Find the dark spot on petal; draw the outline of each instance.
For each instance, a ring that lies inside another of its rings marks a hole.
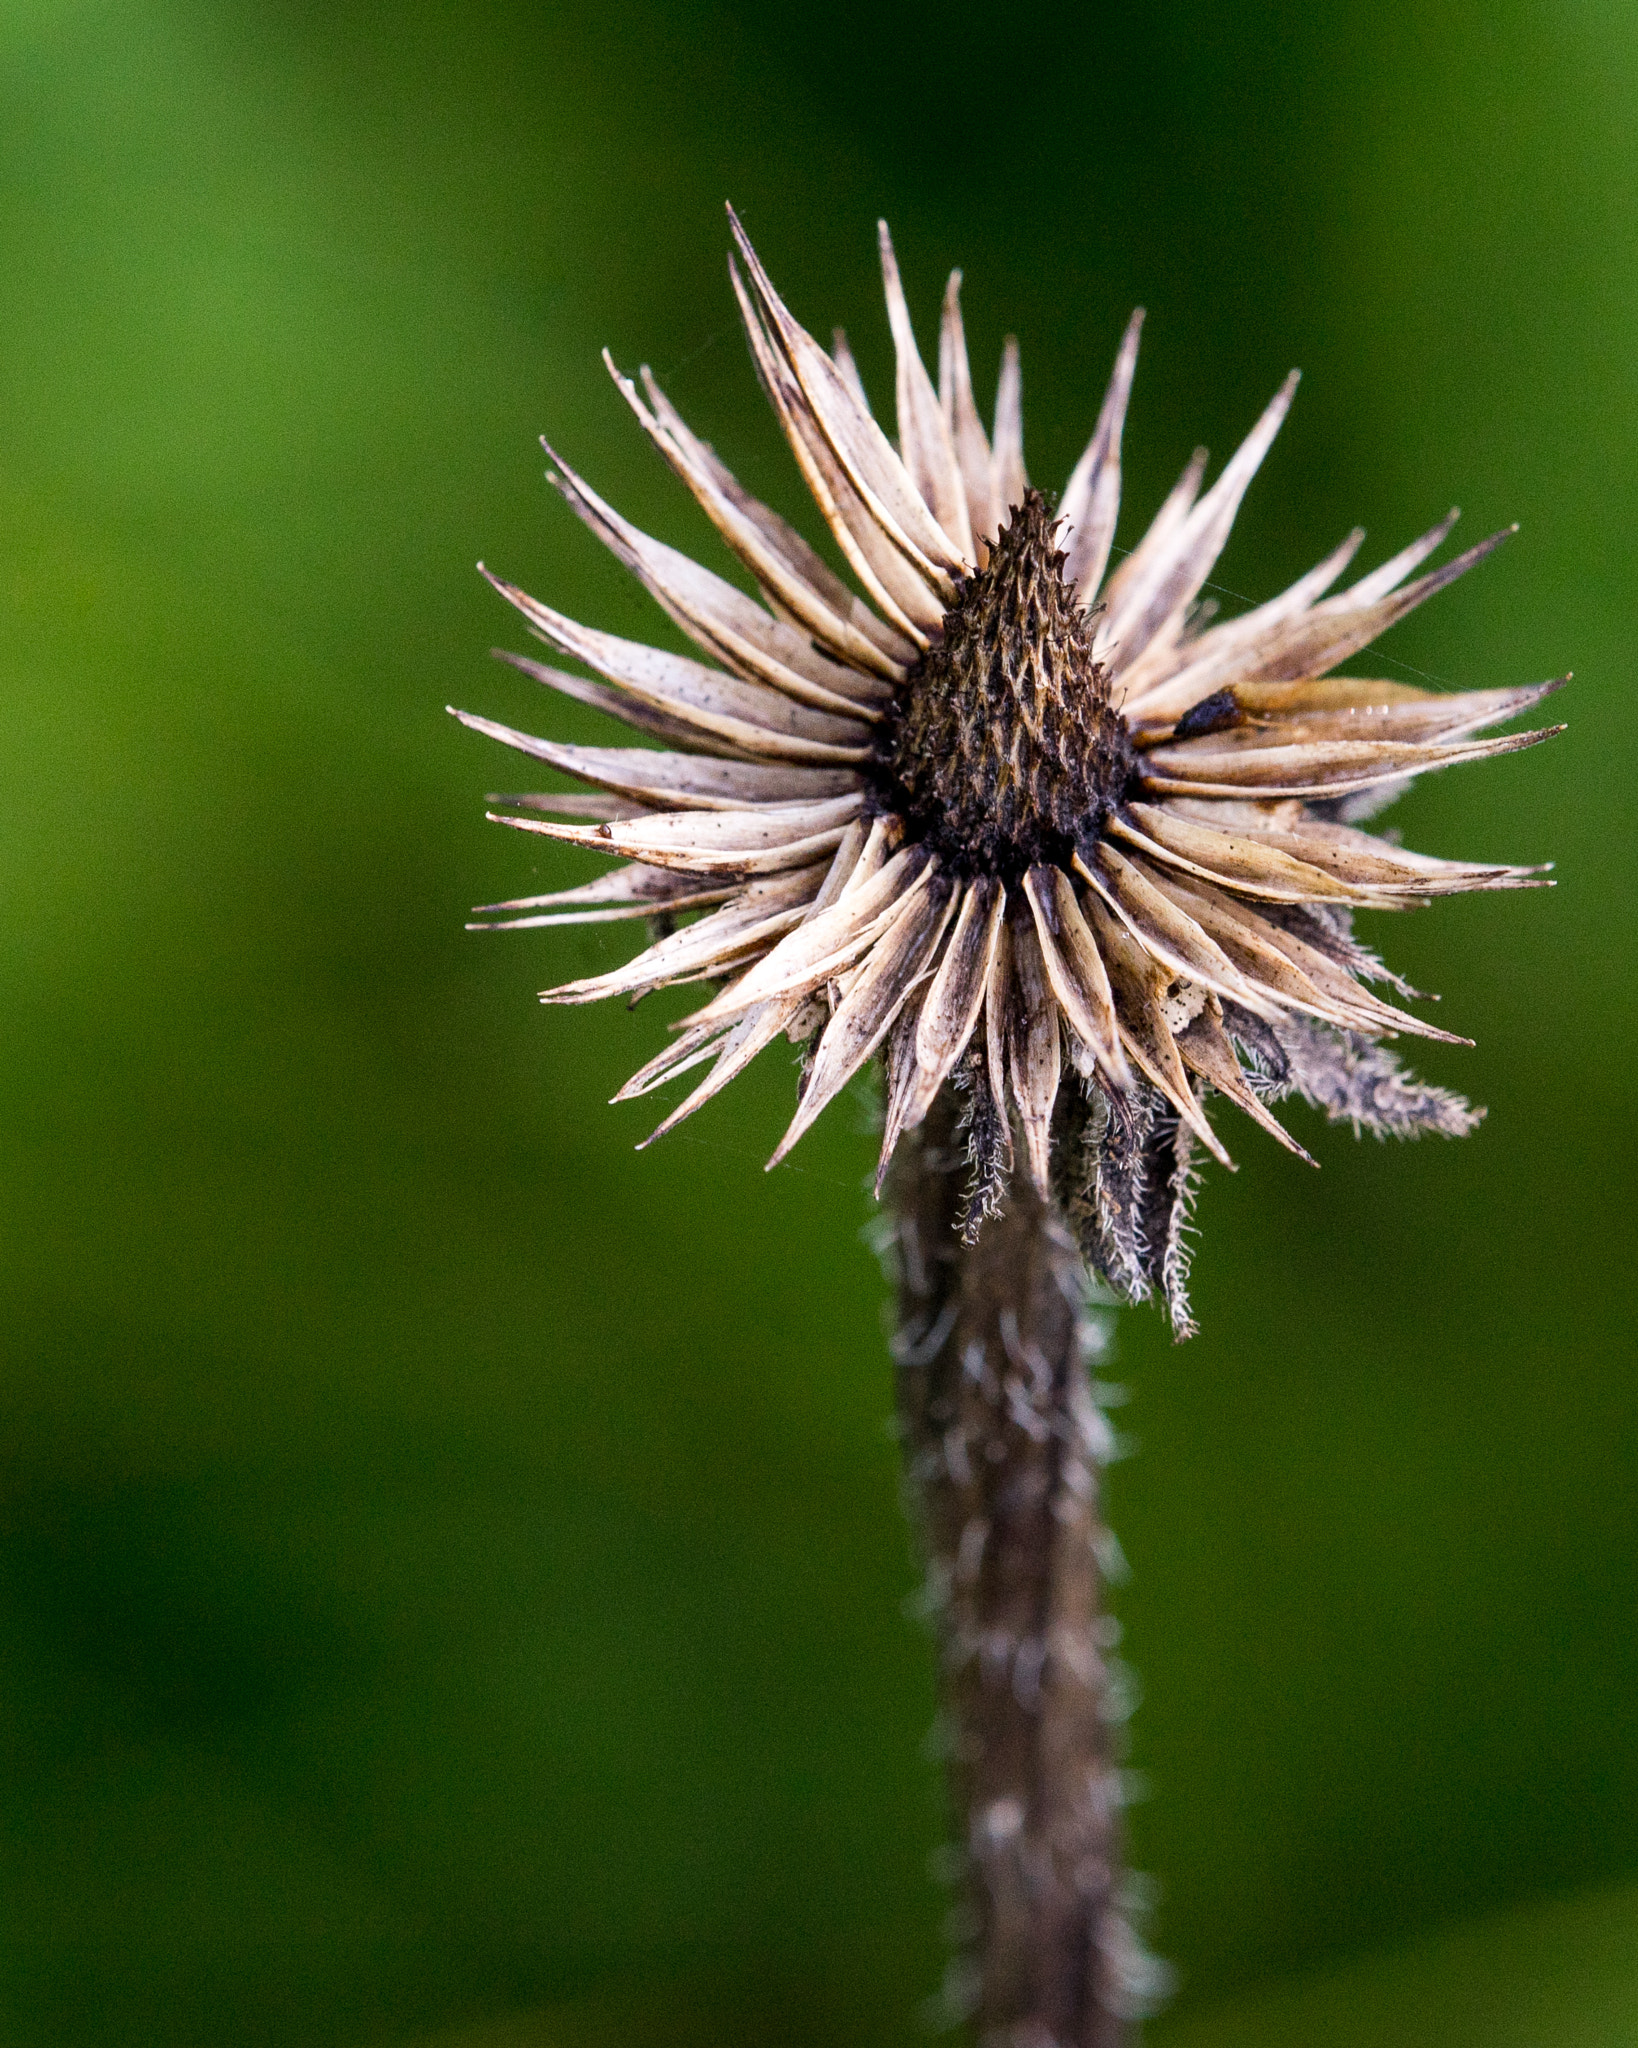
[[[1177,723],[1172,734],[1173,740],[1184,740],[1210,734],[1231,727],[1240,720],[1240,708],[1233,688],[1224,688],[1202,699],[1189,709]]]

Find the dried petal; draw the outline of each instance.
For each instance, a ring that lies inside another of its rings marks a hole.
[[[1144,312],[1140,308],[1131,315],[1093,436],[1071,475],[1059,505],[1060,520],[1066,532],[1066,577],[1085,606],[1094,602],[1106,568],[1116,526],[1121,490],[1121,436],[1136,363]]]
[[[975,541],[975,559],[981,568],[987,556],[987,545],[998,533],[1003,508],[997,502],[992,452],[973,398],[969,360],[959,302],[961,272],[954,271],[949,281],[944,301],[940,342],[940,395],[947,426],[956,453],[967,501],[970,531]]]
[[[896,352],[896,396],[899,442],[904,464],[921,497],[962,563],[971,565],[975,558],[966,499],[952,439],[938,396],[922,362],[916,343],[887,223],[878,222],[880,252],[888,311]]]

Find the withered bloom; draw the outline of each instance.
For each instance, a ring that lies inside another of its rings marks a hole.
[[[465,722],[602,792],[516,796],[503,822],[627,859],[581,888],[490,906],[505,928],[660,916],[666,933],[621,969],[547,992],[547,1002],[586,1002],[691,980],[722,984],[620,1093],[636,1097],[708,1062],[707,1074],[653,1136],[689,1117],[780,1035],[807,1048],[798,1108],[772,1165],[878,1048],[887,1072],[882,1169],[947,1081],[959,1091],[971,1167],[968,1228],[995,1207],[1018,1145],[1037,1189],[1057,1196],[1091,1265],[1128,1299],[1162,1292],[1179,1333],[1188,1331],[1183,1237],[1194,1145],[1230,1164],[1204,1108],[1214,1090],[1305,1159],[1267,1105],[1293,1090],[1358,1131],[1464,1134],[1480,1113],[1407,1075],[1381,1041],[1402,1033],[1453,1040],[1367,985],[1414,997],[1351,933],[1354,909],[1398,909],[1455,891],[1528,886],[1538,870],[1417,856],[1357,828],[1418,773],[1533,745],[1548,732],[1475,738],[1544,698],[1555,682],[1449,694],[1329,673],[1493,549],[1501,533],[1415,580],[1456,514],[1334,596],[1361,530],[1271,602],[1220,624],[1199,597],[1296,387],[1289,378],[1209,491],[1199,450],[1134,549],[1115,556],[1121,434],[1143,316],[1129,323],[1094,434],[1054,509],[1024,473],[1018,352],[1006,346],[991,437],[975,411],[955,274],[944,299],[936,390],[919,356],[885,223],[880,247],[896,356],[897,447],[875,422],[842,334],[828,355],[788,312],[735,219],[744,272],[730,266],[754,361],[805,480],[864,594],[848,587],[777,514],[748,495],[643,371],[644,393],[609,367],[639,420],[762,591],[763,603],[627,523],[554,453],[553,483],[708,658],[698,662],[585,627],[497,580],[540,638],[601,681],[508,655],[525,673],[662,741],[666,750],[565,746],[459,712]]]
[[[674,1128],[780,1036],[804,1048],[800,1100],[778,1161],[858,1069],[881,1051],[899,1302],[897,1398],[909,1495],[926,1550],[969,1945],[946,1982],[946,2010],[975,2020],[982,2048],[1116,2048],[1160,1981],[1128,1927],[1121,1864],[1120,1684],[1100,1603],[1099,1469],[1113,1443],[1086,1376],[1083,1259],[1128,1300],[1161,1295],[1178,1335],[1188,1334],[1185,1231],[1196,1147],[1229,1163],[1205,1110],[1214,1091],[1302,1157],[1269,1105],[1293,1091],[1359,1131],[1464,1134],[1478,1113],[1402,1071],[1386,1039],[1449,1036],[1376,990],[1416,999],[1352,934],[1352,912],[1540,881],[1539,870],[1419,856],[1359,828],[1417,773],[1528,746],[1548,734],[1475,737],[1539,702],[1555,683],[1447,694],[1331,673],[1504,537],[1419,576],[1456,515],[1331,596],[1364,537],[1357,531],[1279,597],[1222,623],[1200,596],[1295,388],[1289,379],[1209,490],[1200,450],[1135,547],[1115,557],[1121,438],[1142,316],[1128,325],[1093,437],[1054,508],[1026,479],[1016,347],[1004,352],[992,436],[979,423],[953,276],[944,303],[936,389],[918,353],[885,226],[880,247],[896,353],[896,447],[875,423],[842,334],[828,354],[791,317],[735,220],[734,284],[760,380],[857,588],[736,481],[645,372],[619,389],[760,590],[762,602],[625,522],[555,454],[553,482],[708,659],[683,658],[582,626],[502,582],[538,636],[590,676],[507,655],[528,674],[662,743],[633,749],[560,745],[463,713],[465,722],[591,787],[587,793],[512,796],[504,823],[623,857],[623,866],[575,889],[487,907],[496,929],[649,917],[661,929],[627,966],[547,993],[567,1003],[703,981],[709,997],[620,1094],[635,1097],[701,1066],[706,1074],[653,1135]]]

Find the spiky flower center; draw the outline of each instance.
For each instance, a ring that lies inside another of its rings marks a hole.
[[[997,538],[984,569],[968,578],[943,622],[943,635],[906,677],[898,717],[884,735],[879,767],[887,800],[958,875],[998,874],[1011,882],[1043,860],[1067,866],[1076,844],[1095,839],[1131,773],[1132,754],[1124,723],[1110,705],[1107,677],[1093,653],[1090,627],[1063,574],[1064,556],[1053,547],[1051,509],[1032,489]]]

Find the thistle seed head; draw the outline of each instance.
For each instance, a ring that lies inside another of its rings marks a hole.
[[[1364,536],[1357,531],[1286,591],[1241,617],[1212,623],[1198,599],[1295,389],[1289,378],[1209,490],[1203,450],[1113,569],[1122,433],[1142,316],[1129,323],[1095,430],[1054,511],[1026,478],[1017,349],[1004,352],[992,433],[977,416],[956,284],[945,293],[936,388],[922,363],[885,226],[881,261],[896,352],[896,443],[878,427],[842,336],[828,354],[793,317],[734,219],[740,264],[730,266],[759,378],[857,589],[740,485],[644,370],[643,390],[608,367],[643,428],[706,512],[762,600],[633,527],[554,454],[551,482],[701,650],[693,659],[584,627],[509,584],[496,585],[573,671],[506,656],[548,687],[622,719],[659,747],[568,746],[461,713],[466,723],[581,785],[502,798],[501,823],[623,859],[590,883],[486,907],[489,928],[649,919],[652,942],[625,966],[546,991],[545,1001],[578,1003],[702,980],[715,988],[616,1099],[641,1095],[703,1065],[704,1075],[653,1136],[689,1117],[780,1036],[805,1047],[799,1104],[773,1165],[874,1054],[886,1070],[882,1168],[946,1087],[961,1094],[975,1227],[1020,1172],[1071,1221],[1087,1259],[1127,1297],[1158,1293],[1186,1333],[1186,1233],[1198,1148],[1230,1164],[1206,1110],[1219,1095],[1306,1161],[1269,1106],[1291,1091],[1359,1130],[1461,1134],[1477,1119],[1464,1102],[1405,1074],[1383,1039],[1450,1036],[1369,986],[1416,999],[1350,931],[1354,911],[1399,909],[1456,891],[1541,886],[1539,869],[1431,859],[1356,829],[1416,774],[1531,746],[1558,728],[1480,739],[1557,688],[1556,682],[1448,693],[1332,672],[1502,540],[1502,534],[1419,576],[1456,515],[1330,596]]]
[[[966,579],[943,620],[940,636],[910,669],[901,692],[902,709],[883,729],[879,757],[883,800],[957,877],[993,876],[1016,888],[1029,869],[1045,862],[1069,869],[1078,843],[1094,844],[1132,774],[1133,754],[1124,723],[1111,707],[1107,673],[1093,650],[1092,625],[1064,577],[1065,555],[1055,544],[1053,516],[1042,493],[1029,489],[994,542],[985,566]]]

